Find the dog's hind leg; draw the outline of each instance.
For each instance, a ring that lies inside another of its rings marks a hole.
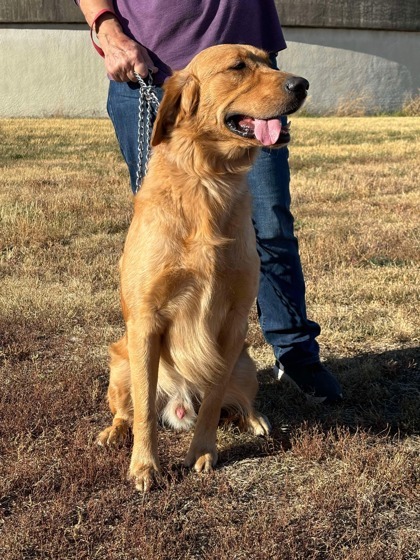
[[[110,378],[108,390],[108,400],[111,411],[114,416],[112,425],[101,432],[98,437],[98,444],[104,446],[119,445],[123,443],[127,436],[130,424],[132,423],[132,410],[130,368],[128,356],[126,336],[110,346]]]
[[[230,410],[237,411],[241,418],[241,424],[246,429],[252,432],[256,435],[265,435],[269,434],[271,427],[267,418],[262,414],[254,409],[254,402],[258,389],[258,384],[255,364],[247,352],[246,348],[244,348],[233,370],[226,392],[223,404],[223,408]]]

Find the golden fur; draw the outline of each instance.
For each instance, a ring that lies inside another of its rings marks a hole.
[[[301,104],[283,86],[289,75],[272,69],[264,52],[248,46],[220,45],[203,51],[182,71],[175,73],[165,84],[165,95],[157,116],[152,139],[153,150],[148,173],[135,200],[135,210],[120,263],[122,308],[126,326],[125,337],[111,346],[110,379],[108,396],[114,422],[98,436],[102,445],[121,442],[132,425],[134,442],[129,474],[139,490],[147,491],[159,469],[157,442],[157,416],[177,430],[188,429],[195,424],[195,430],[185,464],[199,472],[211,470],[217,461],[216,433],[222,407],[239,410],[253,433],[263,435],[269,432],[269,422],[252,407],[258,388],[255,366],[244,348],[249,310],[257,294],[259,267],[246,176],[260,144],[255,138],[242,137],[228,128],[225,121],[228,114],[241,114],[266,119],[293,111]]]

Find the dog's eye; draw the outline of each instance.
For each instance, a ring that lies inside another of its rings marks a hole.
[[[246,68],[246,66],[245,62],[241,61],[238,62],[229,68],[232,70],[242,70]]]

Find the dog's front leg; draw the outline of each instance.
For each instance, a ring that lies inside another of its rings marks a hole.
[[[133,429],[134,441],[129,473],[129,477],[133,479],[136,487],[140,491],[146,492],[150,489],[154,478],[159,472],[159,463],[157,449],[156,393],[160,351],[160,334],[153,333],[145,334],[145,329],[139,326],[127,324],[128,346],[131,374],[131,384],[133,407]]]
[[[186,466],[193,467],[198,472],[210,472],[216,464],[218,457],[216,443],[217,431],[222,405],[231,374],[242,350],[247,330],[247,314],[244,319],[232,310],[227,319],[220,335],[220,352],[225,366],[223,374],[217,383],[209,386],[204,396],[199,412],[193,438],[188,453],[184,462]]]

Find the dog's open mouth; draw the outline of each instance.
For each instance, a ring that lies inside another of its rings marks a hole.
[[[270,146],[282,144],[287,144],[290,140],[290,136],[289,132],[290,126],[290,122],[283,126],[279,117],[267,119],[257,119],[249,116],[238,114],[234,115],[229,115],[226,119],[226,125],[231,131],[245,138],[256,139],[264,146]]]

